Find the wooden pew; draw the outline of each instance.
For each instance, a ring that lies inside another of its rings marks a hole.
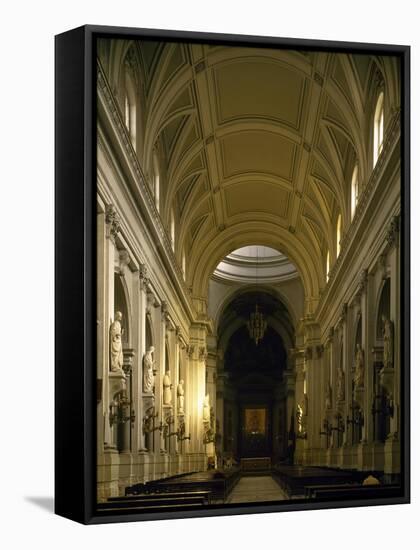
[[[358,484],[345,484],[327,485],[314,485],[305,487],[305,496],[308,498],[322,500],[345,500],[352,499],[375,498],[383,498],[399,496],[401,493],[401,487],[394,485],[371,485],[365,486]]]
[[[134,494],[124,496],[110,497],[108,498],[108,502],[129,502],[141,500],[145,499],[149,501],[158,500],[165,498],[186,498],[194,496],[203,499],[205,503],[210,503],[210,491],[186,491],[188,492],[154,493],[146,493],[134,495]]]
[[[155,506],[145,505],[141,505],[134,507],[112,507],[104,509],[98,508],[96,513],[99,515],[113,514],[117,514],[121,513],[128,514],[132,513],[133,514],[141,512],[162,512],[178,510],[184,506],[189,509],[194,508],[200,508],[203,506],[201,503],[177,504],[165,503],[167,504],[160,504]]]
[[[213,503],[216,501],[225,501],[240,478],[240,471],[237,467],[222,471],[216,470],[180,475],[152,481],[144,484],[137,484],[126,489],[126,495],[141,495],[153,493],[157,494],[180,493],[189,493],[199,491],[206,491],[210,494],[209,503]]]
[[[194,491],[196,492],[178,493],[167,493],[134,495],[119,497],[110,497],[107,502],[102,503],[98,503],[97,508],[98,513],[106,514],[107,513],[125,513],[129,512],[134,513],[148,511],[152,512],[157,510],[161,511],[172,510],[184,507],[201,507],[210,502],[210,493],[207,491]]]
[[[305,487],[312,485],[325,485],[350,484],[354,482],[359,482],[359,474],[354,472],[346,471],[330,468],[298,466],[292,466],[287,465],[283,466],[275,466],[272,470],[272,475],[286,493],[290,496],[300,496],[305,494]]]

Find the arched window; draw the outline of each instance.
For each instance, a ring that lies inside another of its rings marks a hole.
[[[182,254],[181,263],[181,267],[183,275],[184,281],[186,278],[186,258],[185,249],[183,249]]]
[[[124,121],[130,137],[130,139],[134,147],[136,143],[136,96],[132,78],[126,68],[125,77],[124,104]]]
[[[339,256],[341,247],[342,226],[342,218],[340,213],[338,216],[337,222],[336,233],[336,241],[337,257]]]
[[[330,263],[330,255],[329,251],[327,251],[326,264],[326,280],[328,283],[329,279]]]
[[[155,201],[156,207],[159,211],[160,193],[160,177],[158,157],[156,152],[154,152],[153,155],[153,193]]]
[[[377,100],[374,118],[374,129],[373,152],[373,166],[375,166],[378,159],[382,151],[383,146],[384,128],[384,95],[382,91],[379,95]]]
[[[357,163],[354,167],[352,176],[351,185],[351,218],[353,219],[358,201],[359,197],[359,172]]]
[[[171,210],[170,219],[170,237],[173,251],[174,249],[175,251],[175,218],[173,209]]]

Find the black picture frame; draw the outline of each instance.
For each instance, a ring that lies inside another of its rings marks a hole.
[[[110,27],[87,25],[55,36],[55,129],[56,137],[55,160],[55,513],[65,517],[86,524],[210,516],[409,503],[410,499],[410,172],[410,50],[408,46],[204,33],[196,32]],[[281,503],[260,505],[250,504],[225,507],[209,505],[197,511],[186,508],[171,512],[129,513],[102,516],[95,509],[96,451],[96,394],[95,351],[96,345],[95,318],[96,288],[95,241],[96,116],[96,82],[95,41],[97,37],[150,38],[162,40],[268,46],[275,48],[296,48],[394,55],[401,58],[402,109],[401,162],[402,166],[401,261],[401,350],[402,375],[401,494],[396,496],[337,501],[286,501]]]

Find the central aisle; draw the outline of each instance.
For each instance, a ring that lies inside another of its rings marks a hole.
[[[242,477],[228,498],[227,503],[261,502],[268,501],[288,500],[288,496],[285,493],[271,476],[267,475],[268,476],[246,476]]]

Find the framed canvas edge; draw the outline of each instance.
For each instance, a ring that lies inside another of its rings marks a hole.
[[[378,44],[309,39],[260,36],[108,26],[85,25],[78,28],[56,35],[56,57],[55,194],[55,343],[55,454],[56,458],[55,481],[55,513],[84,524],[91,524],[247,514],[369,506],[410,503],[410,188],[410,45]],[[336,501],[298,501],[287,503],[236,506],[208,507],[203,510],[109,515],[105,517],[95,514],[96,490],[96,418],[93,392],[96,375],[92,360],[95,356],[94,314],[96,301],[94,210],[96,159],[94,143],[96,118],[95,98],[96,68],[94,57],[94,42],[98,36],[145,38],[149,39],[230,42],[240,44],[282,47],[291,47],[340,51],[376,52],[382,55],[401,56],[402,78],[402,129],[401,138],[402,210],[401,303],[404,309],[401,325],[402,339],[401,358],[405,367],[402,371],[403,405],[401,455],[403,493],[398,497]],[[57,57],[57,46],[65,37],[73,39],[83,51],[83,67],[79,67],[80,82],[77,87],[83,94],[83,108],[77,117],[83,128],[67,130],[67,144],[71,141],[78,154],[77,181],[78,195],[65,205],[73,209],[73,226],[68,228],[56,214],[63,186],[75,184],[74,178],[60,170],[60,151],[63,147],[64,133],[57,121],[58,116],[57,99],[63,109],[69,109],[70,94],[57,91],[57,81],[62,68],[62,59]],[[60,308],[60,290],[68,276],[63,274],[64,254],[59,245],[71,239],[78,224],[83,228],[83,239],[76,244],[83,262],[83,272],[78,274],[82,282],[83,292],[71,316]],[[65,327],[75,327],[83,320],[83,364],[73,365],[59,353]],[[69,433],[72,439],[81,442],[80,449],[71,449],[79,465],[70,476],[75,496],[70,507],[63,507],[63,488],[69,485],[68,470],[60,465],[60,452]],[[63,393],[71,393],[73,397],[66,414],[67,422],[58,411]],[[82,410],[83,424],[81,430],[68,421],[69,414]],[[73,369],[76,374],[63,380],[63,369]],[[63,426],[67,426],[68,432],[63,436]],[[78,141],[83,134],[83,145]]]

